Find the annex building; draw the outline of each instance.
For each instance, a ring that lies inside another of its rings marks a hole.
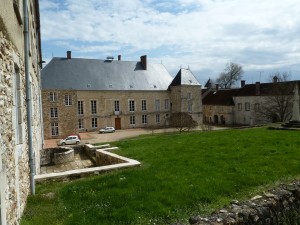
[[[198,124],[202,123],[202,111],[201,86],[193,74],[189,69],[180,69],[174,79],[162,64],[148,63],[146,55],[140,57],[140,61],[122,61],[120,54],[117,61],[110,57],[105,60],[77,58],[72,58],[71,51],[67,51],[67,57],[53,58],[45,67],[42,71],[42,94],[44,129],[44,135],[45,139],[54,138],[59,138],[75,133],[93,131],[97,131],[101,128],[108,126],[113,126],[117,129],[124,129],[142,127],[159,127],[168,126],[170,115],[175,112],[188,112]]]

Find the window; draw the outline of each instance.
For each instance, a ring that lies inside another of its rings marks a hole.
[[[23,124],[22,101],[23,103],[22,99],[21,80],[20,74],[18,68],[15,68],[16,72],[15,71],[14,90],[14,98],[15,104],[14,109],[16,117],[16,125],[15,129],[16,133],[16,144],[20,144],[23,143]]]
[[[84,114],[83,105],[83,101],[78,101],[78,115],[83,115]]]
[[[135,125],[135,116],[130,116],[130,125]]]
[[[187,94],[187,99],[190,100],[191,100],[191,93],[189,91]]]
[[[142,115],[142,122],[143,124],[147,124],[147,115]]]
[[[97,128],[98,126],[98,119],[96,118],[92,118],[92,128]]]
[[[115,101],[114,102],[115,111],[120,111],[119,101],[117,100]]]
[[[84,126],[83,119],[78,119],[78,128],[80,129],[84,129]]]
[[[165,110],[169,110],[170,108],[170,100],[169,99],[165,99]]]
[[[97,104],[96,100],[92,100],[91,103],[91,114],[97,114]]]
[[[254,110],[257,111],[255,112],[260,111],[260,104],[259,103],[255,103],[254,108]]]
[[[147,109],[147,107],[146,100],[142,100],[142,111],[146,111]]]
[[[72,104],[72,96],[70,95],[65,95],[65,106],[71,106]]]
[[[160,114],[156,114],[156,123],[159,124],[160,122]]]
[[[242,111],[242,103],[238,103],[238,111]]]
[[[250,104],[251,103],[247,102],[245,104],[245,109],[246,111],[250,111]]]
[[[57,108],[50,108],[50,117],[53,118],[58,118],[58,112]]]
[[[133,100],[129,100],[129,110],[130,112],[134,112],[135,110],[135,101]]]
[[[53,122],[55,123],[51,123],[51,136],[58,136],[59,135],[58,124],[57,122]]]
[[[192,110],[192,104],[190,102],[188,105],[188,112],[190,112],[191,114]]]
[[[156,111],[160,111],[160,101],[161,100],[157,99],[155,101],[155,107]]]
[[[51,102],[55,102],[57,99],[57,93],[55,92],[50,92],[49,95],[49,101]]]

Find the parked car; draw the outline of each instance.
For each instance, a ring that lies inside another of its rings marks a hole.
[[[115,128],[113,127],[106,127],[104,128],[99,130],[99,133],[114,133],[115,132]]]
[[[80,140],[78,136],[76,135],[70,135],[64,139],[62,139],[59,141],[59,145],[74,144],[79,144],[80,142]]]

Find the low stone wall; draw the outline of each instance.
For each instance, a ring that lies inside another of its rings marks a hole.
[[[289,185],[281,185],[279,188],[271,190],[267,193],[253,197],[251,200],[240,203],[236,200],[232,201],[231,205],[226,208],[219,210],[208,217],[194,216],[189,219],[189,223],[195,225],[219,225],[223,224],[238,225],[280,225],[284,224],[288,225],[293,224],[300,224],[300,182],[296,182]]]
[[[113,150],[118,148],[109,148],[107,149],[97,149],[96,152],[96,160],[97,166],[103,166],[117,164],[121,163],[125,163],[127,161],[120,156],[113,153],[107,151]]]
[[[106,144],[95,146],[91,144],[85,144],[84,149],[86,155],[96,164],[97,164],[96,159],[96,150],[98,149],[109,148],[110,146],[110,144]]]
[[[70,159],[68,160],[71,160],[71,157],[74,161],[74,148],[65,146],[63,147],[50,148],[41,150],[40,155],[41,156],[40,161],[40,165],[43,166],[54,164],[60,164],[66,162],[70,162],[68,161],[66,161],[62,162],[59,158],[59,154],[62,153],[63,153],[60,158],[62,158],[67,155],[65,154],[67,153],[69,156],[65,157]],[[72,151],[73,153],[71,153],[71,149]]]
[[[54,153],[54,156],[53,161],[55,165],[61,164],[74,161],[74,149],[70,148],[72,149],[67,150],[62,152]]]

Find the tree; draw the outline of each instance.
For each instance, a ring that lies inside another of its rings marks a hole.
[[[282,122],[286,121],[290,119],[292,114],[293,98],[293,92],[295,84],[294,82],[288,81],[290,77],[290,73],[286,72],[278,72],[270,74],[270,79],[274,82],[269,84],[268,93],[265,93],[265,97],[264,97],[261,105],[257,111],[258,114],[263,117],[269,121],[276,122]]]
[[[194,128],[198,125],[196,121],[194,120],[193,120],[192,116],[187,113],[181,112],[177,112],[179,113],[173,113],[171,116],[170,120],[171,126],[177,128],[181,134],[184,131],[188,131],[193,128]]]
[[[219,77],[216,80],[216,81],[220,86],[221,87],[226,89],[227,88],[231,88],[236,82],[242,78],[242,75],[244,72],[241,65],[238,64],[231,62],[227,64],[224,70],[224,72],[220,73]]]

